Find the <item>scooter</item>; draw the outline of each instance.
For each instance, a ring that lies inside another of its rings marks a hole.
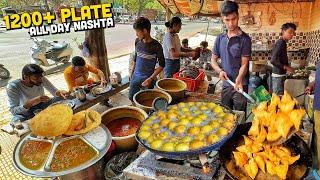
[[[161,44],[163,43],[163,39],[165,34],[165,31],[164,30],[157,27],[157,26],[153,29],[155,30],[154,34],[154,38]]]
[[[3,66],[5,65],[0,64],[0,79],[8,79],[10,76],[10,72]]]
[[[31,58],[31,63],[40,65],[44,66],[48,66],[57,65],[58,63],[62,63],[64,64],[68,63],[72,54],[73,50],[70,46],[70,44],[65,42],[66,41],[58,42],[59,41],[48,42],[45,40],[37,38],[30,38],[33,40],[34,44],[31,48],[31,52],[30,52],[32,59]],[[48,60],[54,61],[50,64]]]

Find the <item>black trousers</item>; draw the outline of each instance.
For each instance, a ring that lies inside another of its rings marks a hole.
[[[240,93],[235,90],[234,87],[230,86],[226,86],[228,87],[223,87],[221,94],[221,103],[226,106],[233,110],[244,111],[246,114],[247,103],[247,99]],[[244,92],[248,92],[248,87],[246,84],[243,88]]]

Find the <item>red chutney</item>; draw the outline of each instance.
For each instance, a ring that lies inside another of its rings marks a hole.
[[[136,133],[141,124],[141,121],[135,118],[129,117],[124,117],[126,118],[121,118],[114,120],[107,124],[107,127],[111,133],[113,137],[121,137],[130,135]]]

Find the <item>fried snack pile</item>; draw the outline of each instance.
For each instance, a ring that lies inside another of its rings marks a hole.
[[[30,129],[33,134],[39,136],[48,137],[52,137],[59,136],[66,132],[68,129],[70,123],[71,123],[73,112],[71,108],[67,105],[61,104],[56,104],[58,105],[50,106],[37,114],[31,120],[29,124]]]
[[[72,135],[83,134],[88,132],[93,129],[97,127],[101,124],[101,118],[100,114],[96,111],[89,109],[82,111],[77,113],[73,115],[71,123],[69,126],[68,131],[63,134],[68,135]]]
[[[32,118],[29,124],[32,134],[43,137],[51,138],[63,135],[63,134],[68,135],[82,134],[88,132],[93,129],[100,125],[101,121],[101,117],[99,113],[95,111],[90,109],[82,111],[73,115],[72,109],[68,105],[60,104],[50,106],[42,111]]]
[[[305,114],[305,109],[294,109],[297,101],[293,98],[285,91],[281,99],[275,94],[273,94],[270,104],[268,106],[267,102],[262,102],[257,108],[253,109],[254,118],[250,129],[248,135],[252,137],[256,141],[262,143],[266,141],[271,142],[279,140],[281,137],[286,139],[292,127],[296,129],[294,130],[299,130],[300,125],[302,119]]]
[[[142,140],[151,148],[157,150],[170,152],[185,151],[199,149],[218,142],[220,140],[226,137],[235,126],[237,124],[235,115],[224,111],[226,111],[223,107],[215,103],[197,102],[189,102],[187,103],[180,103],[177,105],[170,106],[168,111],[158,111],[143,122],[137,135]]]
[[[250,129],[248,133],[249,137],[244,136],[244,140],[245,144],[238,147],[236,149],[233,153],[237,166],[244,167],[244,169],[250,178],[254,179],[258,173],[259,169],[264,173],[268,173],[271,175],[276,175],[281,179],[286,179],[289,166],[299,159],[301,155],[293,156],[290,151],[290,150],[282,146],[277,146],[271,147],[269,142],[274,142],[282,138],[286,139],[292,128],[299,130],[302,118],[305,114],[305,109],[294,109],[297,101],[293,98],[285,91],[282,98],[273,93],[270,105],[266,102],[262,102],[257,108],[253,109],[254,118]]]
[[[295,156],[291,154],[290,150],[282,146],[278,146],[272,147],[268,145],[264,145],[253,140],[246,136],[242,136],[244,137],[245,144],[238,147],[236,149],[233,153],[237,166],[244,167],[245,170],[250,178],[254,179],[258,173],[259,169],[264,173],[268,173],[272,175],[277,175],[281,179],[286,179],[287,172],[290,165],[297,161],[300,157],[300,155]]]

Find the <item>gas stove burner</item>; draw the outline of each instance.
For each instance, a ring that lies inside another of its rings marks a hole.
[[[164,158],[160,157],[162,158],[156,158],[157,161],[169,163],[181,165],[184,165],[185,163],[185,161],[183,160],[176,160]]]
[[[130,179],[168,179],[172,178],[177,179],[190,179],[191,176],[192,179],[207,180],[216,179],[220,178],[215,178],[218,174],[221,175],[220,164],[218,156],[210,156],[210,153],[204,156],[206,160],[203,164],[199,159],[185,160],[176,160],[168,159],[157,156],[149,151],[146,151],[137,159],[124,170],[125,176]]]

